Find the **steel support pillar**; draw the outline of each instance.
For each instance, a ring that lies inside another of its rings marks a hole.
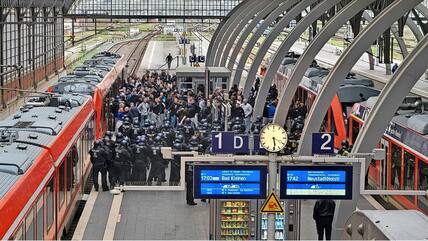
[[[354,0],[341,9],[324,27],[308,46],[296,63],[294,68],[280,95],[278,104],[274,118],[274,123],[285,125],[286,120],[289,108],[295,93],[307,69],[315,58],[322,48],[337,31],[350,19],[376,0],[361,1],[359,0]]]
[[[0,20],[2,21],[0,24],[0,68],[0,73],[3,73],[4,71],[4,67],[3,67],[5,64],[3,60],[4,58],[4,48],[3,43],[4,43],[3,39],[5,38],[4,35],[4,23],[6,19],[6,17],[4,13],[4,8],[2,7],[0,7]],[[4,90],[2,89],[0,90],[1,98],[1,103],[2,107],[5,107],[5,105]],[[3,87],[4,87],[4,75],[0,75],[0,86]]]
[[[239,12],[239,10],[247,4],[249,0],[245,0],[240,3],[227,14],[227,15],[220,23],[217,27],[209,43],[209,46],[207,52],[206,64],[207,66],[211,66],[213,62],[213,54],[212,56],[213,50],[213,46],[217,39],[224,34],[229,25],[233,20]]]
[[[33,88],[35,89],[37,88],[36,73],[36,59],[37,61],[36,53],[36,49],[35,51],[36,45],[36,35],[37,13],[34,8],[31,8],[31,19],[32,23],[31,28],[31,39],[31,44],[30,51],[31,55],[30,59],[32,64],[31,63],[32,69],[32,80]]]
[[[252,2],[251,0],[245,0],[242,2],[230,12],[229,13],[223,21],[221,21],[210,41],[209,46],[207,52],[207,59],[206,66],[212,66],[214,62],[214,55],[216,52],[216,50],[221,39],[222,38],[229,27],[237,18],[246,7],[246,6]]]
[[[54,62],[55,74],[58,74],[57,57],[57,44],[56,40],[58,39],[57,36],[57,28],[56,28],[58,21],[58,16],[57,9],[55,8],[53,8],[53,36],[54,34],[53,41],[53,58]]]
[[[257,26],[262,19],[266,21],[266,17],[276,9],[286,0],[274,0],[269,3],[264,4],[264,8],[259,12],[256,15],[253,20],[244,27],[242,32],[239,27],[238,30],[241,34],[236,43],[234,47],[233,46],[236,39],[230,39],[226,46],[225,50],[221,53],[220,66],[225,66],[230,54],[231,50],[233,49],[231,57],[228,65],[227,66],[231,71],[235,64],[236,58],[242,47],[249,36]]]
[[[242,12],[239,18],[231,25],[226,33],[223,37],[220,43],[216,53],[214,56],[214,62],[213,66],[220,66],[221,57],[226,48],[231,48],[231,43],[229,42],[236,40],[241,32],[241,30],[245,28],[255,17],[259,12],[263,10],[266,5],[269,1],[266,0],[262,1],[257,1],[257,3],[251,5],[247,10]]]
[[[48,76],[47,71],[48,73],[47,66],[48,68],[47,51],[48,51],[47,44],[48,33],[47,29],[48,25],[48,16],[49,12],[48,12],[46,7],[44,7],[42,11],[44,20],[43,31],[44,32],[43,39],[43,51],[44,51],[43,55],[43,59],[45,74],[45,80],[48,81]],[[40,37],[42,37],[41,35]]]
[[[17,28],[17,38],[18,36],[17,43],[17,47],[18,51],[17,62],[16,64],[19,66],[23,66],[22,61],[23,52],[22,51],[22,26],[23,18],[20,7],[15,8],[18,23]],[[23,88],[22,83],[22,68],[18,68],[20,69],[17,69],[18,73],[18,88],[21,89]],[[22,92],[19,92],[19,94],[22,94]]]
[[[228,20],[220,30],[220,31],[212,45],[212,51],[209,56],[209,62],[207,66],[215,66],[215,60],[217,56],[218,49],[220,48],[221,44],[223,44],[224,38],[228,38],[234,29],[239,23],[248,11],[252,8],[257,5],[258,1],[256,0],[247,0],[243,6],[234,14]]]
[[[294,1],[290,0],[287,0],[270,14],[260,26],[257,30],[253,35],[244,49],[237,66],[235,72],[232,83],[240,83],[241,77],[246,64],[251,53],[257,42],[265,31],[276,19],[293,5],[294,5]],[[228,67],[229,69],[233,69],[235,62],[238,53],[241,49],[236,46],[230,60]]]
[[[313,132],[318,132],[331,101],[338,90],[340,85],[359,58],[383,32],[389,28],[394,22],[421,2],[423,0],[396,0],[381,12],[354,40],[341,56],[327,77],[323,86],[317,97],[311,110],[310,111],[302,133],[302,137],[298,151],[299,155],[311,154],[311,136]],[[338,209],[335,216],[334,223],[334,239],[340,239],[339,234],[343,232],[346,221],[355,209],[360,195],[356,195],[352,200],[339,202]],[[358,177],[356,181],[354,178],[354,187],[359,187]],[[358,171],[354,171],[354,175],[359,175]]]
[[[299,15],[308,7],[317,0],[306,0],[304,1],[294,1],[293,6],[295,3],[299,3],[289,10],[273,29],[265,40],[257,53],[255,58],[251,66],[247,77],[244,83],[244,96],[248,96],[252,86],[253,82],[252,80],[256,77],[258,69],[262,62],[266,54],[278,36],[280,36],[282,32],[289,24],[289,23]],[[232,85],[240,83],[237,82],[233,82]],[[236,78],[234,81],[238,81]]]
[[[262,81],[258,92],[256,97],[255,104],[253,111],[253,121],[258,116],[262,116],[267,96],[268,96],[270,87],[272,84],[276,74],[284,58],[294,44],[305,31],[307,29],[318,19],[330,9],[334,6],[340,2],[340,0],[326,0],[313,7],[309,13],[300,20],[293,30],[289,34],[282,43],[278,49],[268,68],[266,75]]]

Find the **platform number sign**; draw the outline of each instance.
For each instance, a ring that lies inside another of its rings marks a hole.
[[[334,133],[313,133],[312,138],[312,154],[334,154]]]
[[[212,135],[212,152],[215,153],[222,153],[226,154],[231,153],[248,153],[249,151],[249,137],[247,136],[242,136],[236,135],[232,132],[213,132]]]

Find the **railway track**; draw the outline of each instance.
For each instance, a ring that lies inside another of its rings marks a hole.
[[[139,39],[135,40],[131,40],[119,43],[115,45],[108,50],[110,52],[119,53],[119,54],[127,56],[127,63],[129,71],[130,76],[134,75],[138,72],[139,66],[140,66],[149,42],[154,37],[160,33],[159,29],[151,32],[145,36]]]

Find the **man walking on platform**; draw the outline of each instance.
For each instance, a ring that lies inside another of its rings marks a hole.
[[[96,140],[98,141],[95,141],[94,146],[89,152],[90,156],[90,160],[93,166],[93,170],[92,172],[94,187],[97,192],[99,188],[98,177],[98,173],[101,172],[102,183],[102,187],[103,191],[108,191],[109,189],[107,183],[107,168],[108,154],[102,145],[100,140]]]
[[[314,207],[313,214],[313,218],[315,221],[319,240],[323,240],[324,238],[324,231],[325,229],[326,236],[326,240],[331,240],[332,225],[335,209],[335,202],[332,200],[318,200],[315,205]]]
[[[171,54],[170,52],[166,58],[166,61],[168,65],[168,70],[172,69],[171,68],[171,63],[172,65],[173,58]]]

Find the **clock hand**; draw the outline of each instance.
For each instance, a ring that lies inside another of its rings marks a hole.
[[[276,146],[275,137],[272,137],[274,146],[274,148],[273,148],[274,150]]]

